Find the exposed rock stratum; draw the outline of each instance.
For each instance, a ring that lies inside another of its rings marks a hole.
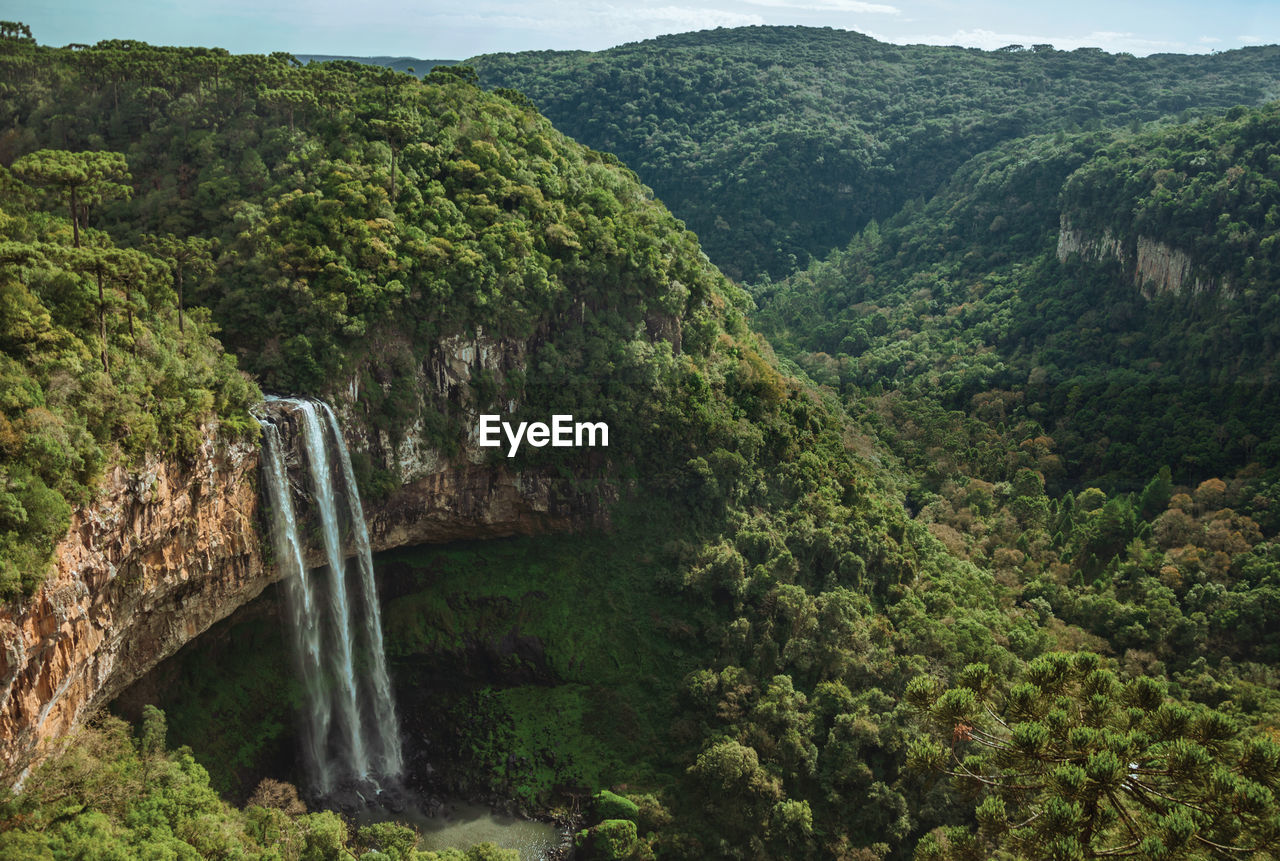
[[[131,470],[118,466],[102,480],[96,500],[75,513],[68,534],[56,550],[54,569],[34,596],[0,608],[0,777],[7,786],[21,780],[32,764],[70,738],[76,727],[167,657],[261,593],[280,573],[263,550],[265,532],[259,509],[259,449],[255,442],[227,442],[210,426],[195,457],[184,461],[153,459]],[[374,551],[409,545],[565,531],[589,523],[602,524],[605,499],[597,488],[591,498],[539,470],[515,470],[471,444],[449,459],[422,442],[416,423],[399,442],[369,429],[360,420],[354,384],[336,402],[350,448],[366,453],[395,479],[397,488],[387,499],[365,501]],[[447,340],[418,371],[423,394],[418,410],[430,409],[432,394],[453,392],[468,401],[470,368],[503,365],[523,360],[521,346],[476,338]]]

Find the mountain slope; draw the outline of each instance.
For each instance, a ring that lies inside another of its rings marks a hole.
[[[918,523],[1010,589],[1015,606],[1032,609],[1047,627],[1077,626],[1134,674],[1168,678],[1181,697],[1217,707],[1251,685],[1246,678],[1274,678],[1279,645],[1268,623],[1278,604],[1276,465],[1277,230],[1280,226],[1280,102],[1256,110],[1236,108],[1219,118],[1145,131],[1033,137],[1010,142],[965,163],[934,198],[867,228],[846,248],[776,284],[759,286],[757,323],[816,380],[841,393],[851,416],[890,444],[913,478],[908,503]],[[915,754],[987,797],[977,809],[979,828],[936,831],[918,847],[916,858],[992,857],[999,847],[1036,858],[1051,855],[1056,829],[1007,828],[1007,821],[1036,822],[1054,806],[1029,804],[1009,772],[1035,776],[1048,763],[1006,752],[986,761],[1008,730],[1016,748],[1020,730],[998,711],[981,712],[984,668],[973,681],[942,695],[924,687],[934,734]],[[1112,849],[1140,841],[1145,855],[1181,839],[1168,835],[1148,844],[1141,829],[1114,837]],[[1027,720],[1029,703],[1010,691],[991,705]],[[1231,796],[1224,786],[1205,796],[1211,806]],[[1063,682],[1065,663],[1050,673]]]
[[[797,27],[756,27],[674,35],[597,52],[532,52],[486,55],[470,59],[485,85],[522,91],[565,133],[595,148],[616,153],[695,231],[714,262],[733,278],[756,280],[764,273],[776,278],[839,246],[870,220],[888,218],[907,201],[931,195],[967,159],[1000,142],[1036,132],[1150,121],[1181,112],[1254,105],[1280,94],[1280,47],[1252,48],[1207,56],[1161,55],[1139,58],[1087,49],[1056,51],[1049,46],[998,51],[884,44],[853,32]]]
[[[154,244],[147,251],[123,247],[98,230],[77,231],[61,212],[66,205],[64,187],[40,188],[40,180],[58,176],[45,151],[16,164],[33,185],[24,184],[9,170],[0,166],[0,399],[0,600],[32,593],[48,572],[53,547],[67,534],[72,508],[91,502],[102,476],[118,466],[136,467],[150,455],[192,457],[203,442],[203,434],[217,428],[224,439],[251,438],[257,432],[247,410],[261,395],[213,336],[216,329],[206,311],[179,313],[171,260]],[[51,203],[58,215],[40,211],[40,202]],[[79,189],[83,199],[91,199],[87,182]]]
[[[979,551],[904,507],[900,488],[917,482],[863,434],[832,397],[790,373],[746,322],[750,300],[705,259],[695,238],[614,158],[573,143],[513,93],[484,93],[466,68],[441,69],[422,80],[344,62],[297,68],[285,56],[249,57],[115,41],[79,51],[53,51],[25,43],[2,45],[4,163],[48,146],[72,153],[121,151],[132,174],[132,198],[96,205],[86,219],[121,246],[160,231],[206,239],[210,275],[187,285],[241,361],[269,387],[333,397],[363,461],[362,490],[392,518],[421,508],[398,494],[413,480],[440,498],[457,488],[430,478],[453,466],[541,493],[547,507],[592,502],[608,510],[611,532],[401,552],[383,560],[388,643],[419,764],[444,763],[445,775],[423,767],[410,777],[431,792],[448,786],[564,814],[592,794],[582,851],[635,857],[904,858],[935,827],[989,823],[993,800],[975,812],[971,797],[914,769],[924,735],[963,745],[979,694],[1040,708],[1084,671],[1111,723],[1129,716],[1132,732],[1151,724],[1194,766],[1151,778],[1181,811],[1200,809],[1205,787],[1229,786],[1248,816],[1200,818],[1140,809],[1128,820],[1081,812],[1065,839],[1107,849],[1134,827],[1148,840],[1270,841],[1279,750],[1263,736],[1279,712],[1264,663],[1237,672],[1234,660],[1266,660],[1274,645],[1264,632],[1275,569],[1268,545],[1211,485],[1194,500],[1158,483],[1144,506],[1083,493],[1078,504],[1052,501],[1030,467],[1008,483],[966,486],[967,521],[991,540]],[[0,851],[36,857],[84,852],[106,856],[251,851],[274,836],[326,859],[391,842],[347,833],[335,816],[304,817],[283,789],[233,815],[213,799],[195,759],[252,758],[255,743],[281,739],[287,684],[276,683],[281,661],[193,661],[202,674],[171,688],[213,693],[186,708],[193,756],[162,754],[158,719],[150,713],[135,747],[119,724],[53,762],[4,806]],[[618,434],[607,451],[524,450],[509,461],[470,444],[482,410],[541,420],[554,411],[607,418]],[[1052,712],[1019,732],[1071,751],[1069,778],[1092,762],[1093,783],[1060,781],[1026,804],[1058,811],[1100,796],[1133,738],[1129,732],[1090,733]],[[920,254],[947,257],[947,209],[918,233]],[[1067,142],[1043,183],[1108,142]],[[1239,652],[1220,633],[1235,618],[1262,632]],[[435,697],[440,666],[473,683],[458,696]],[[1041,212],[1018,241],[1036,250],[1054,229]],[[1045,657],[1084,647],[1114,652],[1114,659]],[[1019,177],[1017,151],[990,157]],[[415,858],[399,831],[388,855]],[[1001,208],[1002,179],[982,187]],[[450,746],[424,746],[434,726]],[[261,726],[226,717],[265,714]],[[28,218],[48,217],[32,197]]]
[[[1273,603],[1272,561],[1276,528],[1276,348],[1280,341],[1276,279],[1276,213],[1280,211],[1280,103],[1141,134],[1113,133],[1023,139],[973,159],[935,199],[869,229],[827,260],[759,292],[756,322],[816,380],[841,392],[851,414],[886,439],[912,475],[911,508],[947,546],[1008,581],[1025,601],[1106,639],[1117,653],[1152,657],[1181,673],[1234,673],[1231,660],[1272,662],[1276,643],[1255,624]]]
[[[826,354],[821,378],[856,392],[897,390],[959,410],[979,410],[993,398],[1006,401],[996,412],[1007,422],[1030,420],[1055,440],[1069,485],[1101,480],[1113,487],[1135,488],[1166,464],[1181,481],[1195,481],[1274,456],[1278,445],[1272,408],[1278,331],[1275,294],[1280,105],[1136,135],[1120,133],[1024,139],[973,159],[928,204],[906,210],[825,261],[775,287],[761,288],[759,322],[789,348]]]
[[[996,633],[1023,623],[1004,617],[988,577],[948,557],[936,540],[909,522],[886,476],[861,455],[839,411],[777,368],[768,346],[743,322],[748,300],[704,259],[695,240],[616,160],[575,144],[522,104],[475,88],[463,70],[435,72],[424,81],[345,63],[295,68],[282,57],[234,57],[197,49],[158,49],[130,41],[73,52],[5,44],[7,159],[47,146],[74,153],[112,146],[127,155],[133,196],[94,208],[91,222],[123,246],[162,230],[208,239],[209,275],[189,280],[187,295],[209,308],[229,349],[270,388],[333,396],[346,418],[346,432],[365,453],[365,491],[394,503],[404,478],[450,463],[511,470],[555,500],[622,498],[613,515],[618,536],[589,536],[578,544],[526,544],[520,556],[548,614],[529,620],[551,658],[544,684],[519,690],[493,675],[513,736],[497,751],[469,744],[475,792],[500,792],[544,811],[567,796],[627,782],[652,795],[665,823],[651,840],[687,857],[704,856],[709,846],[758,856],[828,855],[827,846],[873,843],[881,820],[906,842],[955,807],[934,799],[915,821],[906,812],[920,793],[901,775],[901,744],[886,744],[866,768],[814,780],[807,750],[832,743],[808,715],[807,698],[824,681],[883,692],[831,702],[828,713],[892,715],[895,698],[925,653],[950,666],[981,658],[1012,668],[1019,660]],[[434,701],[415,669],[438,660],[460,622],[431,589],[438,566],[400,568],[390,652],[403,658],[397,684],[428,710]],[[477,414],[488,410],[542,421],[555,411],[608,420],[615,433],[606,451],[523,448],[518,458],[486,457],[471,444]],[[750,749],[766,791],[742,815],[706,820],[696,812],[718,779],[711,769],[726,733],[742,738],[730,752]],[[507,601],[467,565],[458,590],[461,620],[489,630],[504,618],[484,609]],[[61,851],[80,828],[129,813],[129,806],[104,804],[71,816],[71,826],[4,836]],[[192,741],[200,758],[240,749],[238,735],[278,738],[282,730],[221,723]],[[242,713],[240,697],[282,697],[288,686],[253,687],[222,677],[211,684],[228,693],[217,714]],[[138,855],[153,837],[113,819],[108,836],[121,853]],[[546,716],[571,706],[580,721],[575,748],[564,751]],[[33,791],[14,803],[25,821],[40,822],[49,802]],[[758,727],[798,721],[795,743],[771,745]],[[850,819],[846,799],[873,785],[878,800]],[[476,704],[463,725],[477,732],[487,711]],[[739,711],[716,709],[721,680]],[[626,733],[629,725],[653,728],[640,745]],[[427,726],[446,723],[448,714],[416,716]],[[939,620],[962,615],[961,636]],[[1047,637],[1030,636],[1028,650],[1047,647]],[[626,631],[642,648],[612,641]]]

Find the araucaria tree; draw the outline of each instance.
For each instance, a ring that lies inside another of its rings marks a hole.
[[[132,195],[132,188],[126,184],[130,178],[124,155],[116,152],[71,152],[60,150],[45,149],[26,155],[14,162],[12,170],[18,177],[31,184],[54,189],[65,195],[73,230],[73,245],[78,248],[80,244],[80,228],[87,225],[89,207],[111,199],[127,198]]]
[[[163,235],[147,235],[143,237],[144,246],[149,252],[169,263],[173,273],[174,287],[177,298],[179,332],[185,331],[184,314],[185,303],[184,296],[184,276],[188,273],[199,275],[208,274],[213,268],[211,252],[212,242],[202,237],[192,236],[179,238],[170,233]]]
[[[908,686],[908,698],[928,733],[913,745],[908,758],[916,768],[946,774],[976,799],[977,828],[940,828],[920,842],[915,857],[921,861],[1003,858],[1052,859],[1128,858],[1162,859],[1273,858],[1280,849],[1280,817],[1275,794],[1280,773],[1280,745],[1264,734],[1245,732],[1223,711],[1171,701],[1161,683],[1146,676],[1122,682],[1097,655],[1052,653],[1028,666],[1024,680],[1002,692],[987,665],[969,665],[954,686],[945,689],[931,677],[918,677]]]

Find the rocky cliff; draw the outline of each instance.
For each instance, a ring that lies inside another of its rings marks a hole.
[[[246,443],[222,444],[214,428],[207,428],[206,441],[190,463],[154,460],[133,472],[117,467],[104,479],[96,501],[75,513],[68,535],[57,548],[55,569],[32,598],[0,609],[0,756],[6,785],[21,777],[28,764],[139,676],[239,606],[257,595],[274,576],[262,556],[257,527],[257,447]]]
[[[104,479],[96,501],[75,514],[69,533],[56,550],[56,569],[32,598],[0,609],[0,778],[8,785],[19,779],[30,764],[92,713],[193,638],[258,595],[279,573],[263,554],[258,487],[258,450],[255,443],[222,444],[213,428],[191,462],[151,461],[134,471],[117,468]],[[416,371],[421,399],[409,430],[397,439],[369,427],[361,417],[354,383],[336,400],[348,444],[390,473],[397,488],[386,499],[366,501],[365,510],[375,551],[415,544],[560,531],[602,521],[609,496],[601,490],[579,491],[563,479],[534,471],[516,471],[470,441],[456,457],[446,457],[426,441],[425,414],[436,398],[453,399],[474,416],[471,376],[478,368],[494,373],[524,360],[521,343],[490,341],[482,335],[443,341]]]
[[[493,338],[481,332],[442,338],[422,361],[414,363],[415,414],[404,431],[396,435],[371,427],[361,413],[358,388],[354,380],[340,392],[335,402],[351,450],[366,453],[373,465],[389,474],[395,489],[386,500],[365,500],[374,551],[415,544],[533,534],[567,530],[583,524],[605,525],[613,487],[598,484],[589,491],[543,471],[510,469],[500,452],[478,446],[479,415],[483,412],[515,412],[519,400],[503,391],[497,392],[498,407],[481,405],[477,396],[476,376],[497,380],[526,366],[526,344],[522,340]],[[461,417],[467,433],[459,455],[449,458],[431,443],[427,416],[446,405]]]
[[[1100,235],[1094,235],[1074,226],[1067,215],[1062,214],[1057,250],[1058,260],[1065,261],[1071,254],[1079,254],[1083,259],[1096,261],[1110,259],[1119,262],[1144,297],[1150,299],[1162,293],[1181,294],[1185,292],[1196,294],[1218,289],[1228,296],[1232,295],[1231,285],[1224,281],[1220,283],[1197,271],[1189,254],[1150,237],[1139,236],[1131,243],[1113,235],[1109,228]]]

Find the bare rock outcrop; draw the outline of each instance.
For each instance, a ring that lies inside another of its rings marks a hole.
[[[1185,293],[1198,294],[1216,289],[1229,297],[1235,294],[1225,278],[1220,282],[1197,270],[1192,259],[1187,253],[1150,237],[1139,236],[1131,243],[1116,237],[1107,227],[1099,237],[1074,226],[1064,213],[1061,217],[1056,257],[1063,262],[1074,253],[1086,260],[1098,261],[1110,259],[1118,262],[1147,300],[1166,292],[1178,295]]]
[[[207,428],[206,440],[193,460],[183,463],[154,459],[133,473],[119,466],[103,479],[96,501],[74,513],[69,533],[57,548],[54,569],[34,596],[0,608],[0,772],[7,786],[20,778],[27,766],[133,681],[242,604],[257,596],[275,575],[262,556],[257,524],[258,456],[254,443],[222,443],[213,428]]]
[[[490,383],[526,366],[528,345],[522,340],[495,338],[480,332],[441,338],[415,371],[416,413],[403,433],[394,440],[388,432],[367,427],[357,405],[355,384],[349,385],[335,403],[351,450],[365,453],[376,466],[389,474],[396,489],[384,500],[365,500],[365,510],[375,551],[418,544],[561,532],[589,525],[607,526],[607,507],[613,500],[613,487],[597,483],[591,491],[576,489],[573,484],[542,470],[509,468],[499,452],[478,446],[480,408],[476,395],[477,375],[484,375]],[[450,458],[430,443],[429,418],[438,403],[445,402],[462,414],[469,429],[461,452]],[[500,410],[512,414],[520,403],[499,391]]]

